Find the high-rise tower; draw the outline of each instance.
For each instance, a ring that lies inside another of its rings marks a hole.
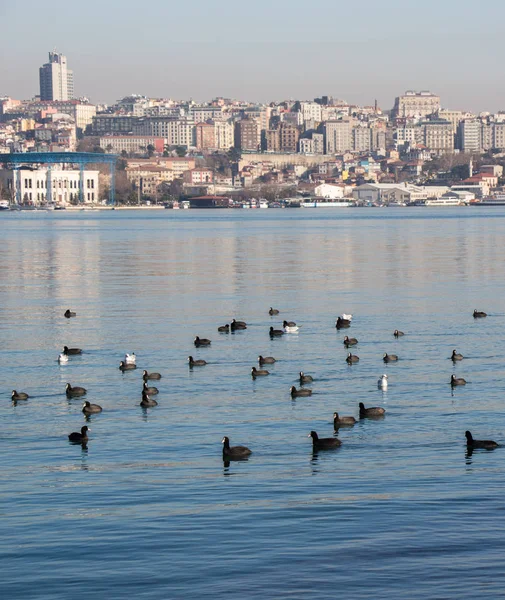
[[[49,52],[49,62],[40,67],[40,97],[42,101],[64,101],[72,99],[74,95],[73,82],[73,72],[67,68],[67,61],[66,56],[53,52]]]

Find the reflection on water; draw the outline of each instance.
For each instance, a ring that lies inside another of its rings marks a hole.
[[[5,225],[22,228],[28,224],[27,236],[7,235],[2,254],[22,258],[13,270],[4,264],[1,281],[13,291],[21,292],[26,286],[39,286],[40,299],[70,304],[77,299],[81,305],[98,300],[114,302],[115,310],[125,311],[139,294],[162,290],[181,298],[191,296],[191,302],[198,302],[197,293],[213,287],[217,278],[222,295],[240,298],[244,290],[259,284],[271,292],[289,289],[291,294],[309,293],[312,302],[318,303],[317,291],[329,292],[335,285],[341,296],[363,286],[379,293],[389,287],[395,289],[405,285],[418,289],[430,285],[435,293],[449,303],[454,302],[437,289],[464,278],[470,281],[478,275],[480,280],[496,277],[501,271],[504,256],[500,254],[501,221],[494,219],[486,220],[486,235],[478,228],[481,219],[405,219],[397,223],[392,233],[389,219],[293,221],[258,219],[254,220],[214,221],[185,221],[181,228],[181,221],[157,218],[144,221],[140,227],[131,219],[131,226],[122,231],[114,220],[85,221],[74,218],[24,222],[7,221]],[[401,308],[393,294],[387,303],[376,307],[381,314]],[[56,327],[67,326],[58,318],[53,318]],[[107,293],[112,287],[114,291],[113,297]],[[415,298],[401,298],[410,303]]]
[[[244,598],[330,597],[337,587],[343,597],[400,599],[438,597],[473,598],[480,590],[499,598],[505,581],[500,562],[504,537],[501,525],[503,453],[464,450],[464,431],[470,428],[478,438],[505,441],[503,404],[505,209],[426,209],[346,211],[165,211],[155,214],[112,212],[36,216],[2,215],[0,333],[2,445],[5,451],[0,487],[6,506],[16,506],[0,524],[0,535],[8,542],[0,552],[5,569],[3,587],[10,598],[63,598],[74,592],[90,597],[106,589],[143,599],[189,595],[212,599],[229,590]],[[332,412],[358,417],[358,403],[387,408],[387,418],[359,420],[356,426],[337,430],[343,446],[336,452],[313,452],[306,435],[314,429],[323,437],[334,435]],[[103,405],[103,412],[91,418],[93,433],[86,447],[71,448],[67,435],[82,426],[82,400],[68,401],[63,393],[66,382],[87,388],[89,401]],[[139,409],[142,369],[162,372],[157,410]],[[355,315],[346,335],[358,338],[360,362],[349,368],[335,316],[345,312]],[[223,434],[253,449],[251,461],[222,461]],[[312,397],[291,399],[289,390],[301,370],[314,376]],[[254,382],[249,373],[259,354],[278,358],[268,378]],[[298,334],[270,340],[269,327],[279,328],[285,318],[303,325]],[[246,320],[249,328],[237,335],[218,335],[217,327],[233,318]],[[62,369],[54,360],[64,345],[85,349]],[[118,368],[120,359],[134,349],[140,369],[123,373]],[[7,402],[13,388],[31,394],[28,402]],[[203,369],[188,370],[187,355],[209,361]],[[472,385],[451,389],[450,374],[472,381]],[[195,335],[213,340],[210,348],[194,348]],[[466,357],[462,364],[446,360],[454,347]],[[384,351],[401,356],[398,364],[383,365]],[[388,390],[377,389],[377,378],[385,371],[389,378]],[[472,309],[487,310],[489,317],[475,322]],[[69,306],[78,313],[72,320],[62,316]],[[280,309],[280,315],[268,315],[270,305]],[[405,337],[393,338],[395,328],[406,332]],[[465,522],[465,541],[461,542],[461,522]]]
[[[315,475],[319,473],[318,465],[319,453],[318,451],[313,449],[310,457],[311,469],[312,475]]]

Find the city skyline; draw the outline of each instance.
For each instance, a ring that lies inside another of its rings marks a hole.
[[[68,57],[75,73],[75,96],[89,96],[93,102],[112,102],[125,95],[136,93],[155,97],[188,98],[203,101],[220,96],[263,102],[286,99],[310,99],[323,94],[338,97],[357,105],[372,105],[375,99],[384,110],[392,108],[395,97],[407,89],[429,89],[440,95],[444,107],[478,112],[505,109],[505,84],[498,75],[501,52],[499,22],[505,14],[505,6],[493,0],[486,7],[494,13],[492,22],[478,20],[470,9],[450,0],[443,2],[425,1],[422,14],[403,4],[401,16],[394,12],[397,2],[377,3],[365,0],[361,3],[359,17],[344,4],[319,0],[308,8],[295,1],[288,9],[283,5],[268,5],[262,0],[249,7],[241,7],[224,0],[218,12],[198,1],[189,7],[152,1],[147,12],[138,12],[138,6],[128,0],[110,6],[90,0],[82,14],[71,7],[63,7],[51,0],[42,6],[31,0],[22,5],[0,5],[0,16],[9,25],[0,42],[1,55],[8,56],[16,47],[15,60],[2,61],[0,68],[0,94],[29,99],[38,93],[38,70],[49,50],[54,48]],[[45,28],[26,25],[27,12],[32,23],[45,22]]]

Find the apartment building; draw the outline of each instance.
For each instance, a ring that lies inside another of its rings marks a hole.
[[[492,126],[492,147],[496,149],[505,150],[505,123],[494,123]]]
[[[264,131],[264,147],[267,152],[280,152],[280,131],[277,127],[276,129],[272,129]]]
[[[287,152],[296,153],[298,146],[298,141],[300,136],[300,132],[298,128],[291,124],[285,122],[281,122],[279,127],[280,149],[283,152]]]
[[[363,124],[352,128],[352,150],[358,152],[369,152],[372,148],[372,142],[371,129],[365,124]]]
[[[437,114],[438,118],[446,120],[451,122],[453,129],[453,133],[456,134],[458,130],[459,123],[465,119],[470,119],[475,118],[474,114],[468,112],[457,110],[440,109]]]
[[[96,106],[86,102],[82,102],[78,100],[69,100],[65,101],[32,101],[15,106],[7,112],[13,112],[17,115],[32,118],[43,118],[47,115],[57,113],[67,114],[72,117],[77,127],[84,130],[86,126],[92,124],[93,119],[96,115]]]
[[[487,151],[493,148],[493,127],[491,123],[485,122],[481,122],[481,151]]]
[[[195,143],[194,134],[195,136],[195,130],[193,121],[186,119],[175,119],[171,117],[145,117],[140,121],[139,125],[142,130],[142,134],[166,139],[169,146],[181,146],[187,148],[194,147]]]
[[[166,169],[169,169],[175,172],[177,177],[179,177],[186,171],[195,168],[196,162],[194,158],[190,157],[160,157],[156,160],[157,164],[162,166]]]
[[[72,99],[74,96],[73,72],[68,68],[66,56],[55,52],[49,52],[49,62],[45,64],[39,69],[40,88],[40,97],[42,101],[66,101]]]
[[[216,120],[214,123],[215,147],[219,150],[228,150],[234,146],[234,124],[230,121],[220,121]]]
[[[140,118],[126,115],[104,114],[99,114],[92,118],[92,130],[94,135],[117,134],[124,134],[133,133],[135,127],[139,121]],[[141,132],[136,131],[137,134]]]
[[[299,141],[299,152],[302,154],[313,154],[314,152],[314,144],[312,138],[300,138]]]
[[[349,120],[341,120],[337,121],[329,121],[324,124],[325,146],[325,150],[326,154],[333,154],[345,152],[352,149],[352,122]]]
[[[413,145],[422,142],[423,137],[421,128],[417,126],[400,126],[395,129],[393,136],[397,147],[406,143]]]
[[[136,189],[139,190],[142,195],[146,195],[152,197],[156,195],[158,188],[164,182],[169,183],[178,177],[177,173],[171,169],[167,169],[159,165],[146,164],[142,165],[130,166],[126,168],[126,174],[129,181],[134,184]]]
[[[184,183],[191,185],[198,185],[209,184],[213,182],[213,172],[211,169],[203,168],[196,168],[186,171],[183,175],[183,179]]]
[[[216,130],[214,122],[197,122],[195,126],[195,145],[198,150],[207,150],[216,148]]]
[[[312,133],[313,151],[314,154],[324,154],[325,148],[324,134],[322,133]]]
[[[302,116],[303,122],[313,121],[318,122],[322,121],[322,105],[315,102],[300,102],[300,111]]]
[[[459,147],[462,152],[469,153],[476,152],[474,153],[479,153],[482,147],[481,128],[481,122],[477,119],[466,119],[460,122],[458,129]]]
[[[260,146],[259,139],[259,126],[256,119],[247,118],[236,122],[235,125],[235,147],[243,151],[258,151]]]
[[[387,145],[387,132],[385,128],[371,127],[371,151],[380,151],[385,152]]]
[[[304,124],[303,117],[301,112],[282,112],[279,116],[279,120],[282,122],[288,123],[295,126],[300,126]],[[315,124],[314,120],[306,122],[309,123]],[[306,128],[308,127],[306,123]]]
[[[147,153],[148,145],[154,147],[154,152],[162,153],[166,142],[165,142],[164,138],[160,138],[151,136],[130,136],[105,136],[100,138],[99,145],[106,153],[121,154],[123,151],[129,154]]]
[[[224,115],[222,107],[206,106],[190,106],[188,113],[189,118],[196,124],[209,121],[222,120],[224,117]]]
[[[400,96],[395,99],[395,103],[391,115],[393,119],[410,117],[415,118],[422,118],[434,113],[437,113],[440,109],[440,97],[428,91],[423,91],[419,92],[408,90],[405,94]]]
[[[254,119],[258,124],[258,144],[260,141],[260,132],[264,130],[268,129],[269,122],[271,114],[271,107],[248,107],[243,112],[243,118],[248,119]]]
[[[443,119],[432,119],[422,123],[421,127],[423,131],[423,142],[426,147],[438,154],[449,153],[454,151],[454,139],[453,126],[451,122]]]

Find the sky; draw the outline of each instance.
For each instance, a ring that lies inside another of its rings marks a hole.
[[[304,0],[258,0],[248,3],[239,0],[193,1],[153,0],[143,3],[138,0],[90,0],[80,1],[0,0],[0,96],[27,99],[39,93],[38,68],[48,60],[48,52],[54,49],[66,55],[69,67],[74,71],[75,93],[96,103],[113,101],[133,93],[156,97],[205,101],[221,96],[260,102],[313,98],[324,94],[360,105],[371,105],[377,98],[380,108],[391,109],[395,97],[407,90],[429,90],[440,95],[443,108],[477,111],[505,110],[505,78],[502,74],[505,51],[502,33],[505,10],[504,0],[489,0],[483,5],[465,0],[384,0],[380,1]]]

